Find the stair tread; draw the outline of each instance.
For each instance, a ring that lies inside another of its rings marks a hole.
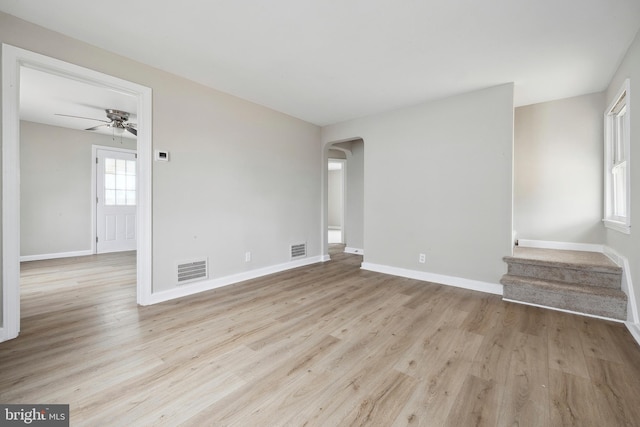
[[[501,278],[500,283],[504,285],[532,285],[550,292],[570,292],[616,298],[627,299],[626,295],[622,290],[612,288],[563,282],[540,279],[530,277],[509,275],[507,274]]]
[[[506,256],[502,259],[508,263],[514,263],[550,266],[562,268],[579,269],[591,271],[606,272],[617,274],[621,274],[622,268],[615,263],[604,254],[593,252],[561,250],[519,247],[515,247],[513,256]]]

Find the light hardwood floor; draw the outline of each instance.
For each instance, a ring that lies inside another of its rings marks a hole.
[[[18,339],[0,344],[0,403],[69,403],[72,426],[223,426],[330,426],[353,425],[394,426],[514,426],[607,426],[640,425],[640,349],[623,325],[504,302],[497,296],[359,270],[360,256],[334,253],[333,260],[150,307],[135,305],[135,254],[129,253],[24,263],[22,267],[22,332]]]

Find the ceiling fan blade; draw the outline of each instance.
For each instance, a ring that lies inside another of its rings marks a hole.
[[[55,115],[74,118],[86,119],[90,120],[103,122],[105,123],[109,123],[111,122],[99,119],[84,117],[71,115],[55,113]]]
[[[104,126],[108,126],[109,124],[108,122],[107,124],[103,124],[92,127],[91,127],[84,130],[90,131],[97,130],[97,129],[102,127]]]
[[[130,126],[126,125],[125,128],[125,130],[136,136],[137,136],[137,130],[134,128]]]

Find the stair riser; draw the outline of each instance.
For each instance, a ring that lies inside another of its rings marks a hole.
[[[594,315],[621,320],[626,320],[627,316],[627,303],[625,299],[619,298],[604,297],[599,295],[587,295],[583,294],[577,295],[572,293],[558,292],[550,292],[545,290],[541,290],[533,286],[524,285],[512,286],[505,285],[503,298],[534,304],[562,309]]]
[[[523,263],[508,263],[508,274],[516,276],[538,278],[538,279],[558,281],[569,283],[575,283],[584,285],[605,287],[615,289],[620,289],[621,279],[621,274],[604,272],[571,269],[559,267],[535,265]]]

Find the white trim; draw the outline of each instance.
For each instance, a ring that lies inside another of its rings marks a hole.
[[[138,136],[137,140],[138,164],[137,267],[137,304],[148,304],[152,291],[152,255],[151,249],[152,228],[151,217],[152,209],[151,198],[152,92],[150,88],[76,65],[2,43],[2,223],[2,284],[3,326],[5,339],[16,338],[20,328],[19,264],[20,254],[20,213],[19,126],[19,103],[20,67],[24,66],[127,94],[137,98],[137,112]]]
[[[223,277],[199,282],[189,285],[181,286],[163,291],[155,292],[151,295],[150,304],[154,304],[171,300],[230,285],[284,271],[316,263],[323,262],[323,257],[317,256],[289,262]]]
[[[631,232],[631,227],[624,222],[620,221],[616,221],[611,219],[602,219],[603,223],[605,227],[625,234],[630,234]]]
[[[576,243],[553,241],[532,240],[524,239],[518,239],[518,246],[521,247],[538,248],[582,251],[591,252],[604,253],[604,246],[600,244]]]
[[[326,262],[331,260],[330,256],[328,255],[321,255],[320,258],[320,262]]]
[[[90,250],[83,250],[79,251],[75,251],[55,253],[20,256],[20,262],[24,262],[33,261],[53,259],[74,257],[87,256],[95,254]]]
[[[346,159],[341,159],[342,167],[341,179],[342,191],[342,207],[340,215],[341,215],[341,232],[340,236],[342,245],[347,243],[347,233],[348,231],[346,226],[347,214],[347,202],[348,198],[347,177],[348,164]]]
[[[152,145],[152,112],[153,106],[152,89],[140,85],[141,91],[138,95],[137,128],[137,214],[136,220],[137,225],[137,305],[148,305],[153,292],[152,287],[152,262],[153,258],[152,245],[152,183],[153,150]]]
[[[10,339],[10,338],[6,336],[5,331],[6,330],[2,327],[0,327],[0,342],[6,341],[6,340]]]
[[[10,339],[18,336],[20,328],[19,256],[20,252],[19,179],[20,174],[19,151],[19,133],[20,129],[19,114],[19,74],[20,63],[18,54],[13,47],[3,44],[2,49],[2,233],[2,288],[3,340]]]
[[[616,319],[580,312],[579,312],[548,306],[516,300],[509,299],[507,298],[503,298],[503,301],[542,308],[556,311],[578,315],[583,316],[605,320],[610,321],[621,323],[626,323],[622,320]]]
[[[640,323],[640,319],[637,307],[635,293],[634,289],[632,285],[631,271],[628,259],[609,247],[605,246],[604,249],[604,254],[617,264],[623,268],[623,273],[622,277],[621,290],[628,296],[627,319],[630,319],[633,323],[638,324]]]
[[[472,290],[499,295],[503,295],[503,285],[451,276],[437,274],[394,267],[366,262],[363,262],[361,268],[365,270],[419,280],[452,286]]]
[[[345,253],[361,255],[364,255],[364,249],[348,247],[345,247],[344,252]]]
[[[102,150],[135,154],[137,155],[137,150],[92,144],[91,171],[91,197],[90,201],[91,205],[91,230],[90,234],[91,238],[91,248],[92,254],[97,254],[97,187],[97,166],[96,159],[98,150]],[[138,206],[136,206],[136,218],[138,214]]]
[[[630,234],[631,204],[631,158],[630,154],[631,134],[631,106],[630,79],[626,78],[621,87],[614,97],[604,113],[604,146],[603,167],[604,195],[603,199],[604,217],[603,222],[605,227],[621,232],[625,234]],[[616,162],[612,157],[612,149],[613,139],[612,135],[613,117],[618,114],[613,112],[623,97],[623,94],[627,117],[627,124],[623,138],[623,148],[625,152],[624,158],[626,162],[625,176],[626,192],[626,217],[614,216],[612,213],[614,192],[611,174],[611,165]]]
[[[627,328],[633,337],[640,346],[640,324],[638,323],[624,322],[627,327]]]

